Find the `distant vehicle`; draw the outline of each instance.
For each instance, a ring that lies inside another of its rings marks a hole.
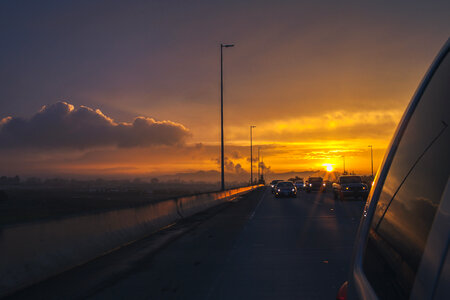
[[[336,299],[450,299],[450,252],[449,248],[450,236],[450,131],[450,38],[431,66],[408,106],[398,126],[372,188],[364,210],[357,236],[348,281],[341,286]]]
[[[293,183],[289,181],[280,181],[282,182],[278,182],[275,188],[275,195],[277,198],[283,196],[287,196],[296,197],[297,190]]]
[[[312,191],[317,191],[321,192],[325,190],[324,182],[322,177],[309,177],[307,182],[309,183],[306,186],[306,192],[310,193]]]
[[[304,189],[304,184],[303,180],[296,180],[298,181],[294,182],[294,184],[297,189],[297,191],[300,191]]]
[[[0,190],[0,201],[4,201],[8,200],[8,196],[6,192],[2,190]]]
[[[360,176],[352,175],[346,176],[340,176],[338,182],[332,184],[333,192],[335,200],[336,199],[344,200],[346,197],[350,197],[361,198],[365,200],[368,194],[368,189],[367,185],[363,183]]]
[[[270,184],[272,192],[273,193],[275,192],[275,188],[278,182],[282,182],[284,180],[273,180]]]

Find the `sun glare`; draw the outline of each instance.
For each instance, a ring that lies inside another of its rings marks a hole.
[[[323,164],[323,166],[325,166],[327,172],[329,172],[333,171],[333,166],[332,165],[327,163],[328,164]]]

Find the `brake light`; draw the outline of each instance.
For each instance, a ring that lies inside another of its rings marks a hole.
[[[345,300],[347,299],[348,281],[345,281],[341,286],[339,289],[338,294],[337,292],[336,300]]]

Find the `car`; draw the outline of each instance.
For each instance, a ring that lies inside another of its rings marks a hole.
[[[296,197],[297,191],[297,190],[293,183],[289,181],[280,181],[282,182],[278,182],[275,188],[275,197],[287,196],[292,197]]]
[[[351,175],[347,175],[345,176],[340,176],[337,182],[332,184],[332,187],[335,200],[336,199],[344,200],[347,197],[363,198],[365,201],[368,194],[368,186],[362,182],[361,176]]]
[[[363,212],[357,235],[348,279],[338,291],[337,299],[450,299],[450,170],[450,38],[432,64],[410,102],[398,126],[375,179]]]
[[[304,189],[304,184],[303,180],[298,180],[294,182],[294,184],[297,189],[297,191],[300,191]]]
[[[282,180],[273,180],[270,184],[272,193],[275,193],[275,188],[278,182],[284,181]]]
[[[308,181],[308,183],[305,188],[307,193],[309,193],[312,191],[316,191],[321,192],[325,190],[325,186],[322,177],[309,177],[307,183]]]

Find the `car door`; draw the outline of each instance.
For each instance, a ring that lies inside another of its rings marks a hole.
[[[359,245],[357,247],[353,273],[355,277],[352,282],[356,287],[358,297],[366,299],[374,298],[385,299],[407,299],[411,296],[431,228],[449,177],[450,161],[450,83],[450,58],[448,54],[449,43],[447,43],[414,99],[403,119],[382,169],[383,177],[377,180],[377,186],[372,197],[367,217],[360,229]],[[437,270],[428,270],[429,275]]]

